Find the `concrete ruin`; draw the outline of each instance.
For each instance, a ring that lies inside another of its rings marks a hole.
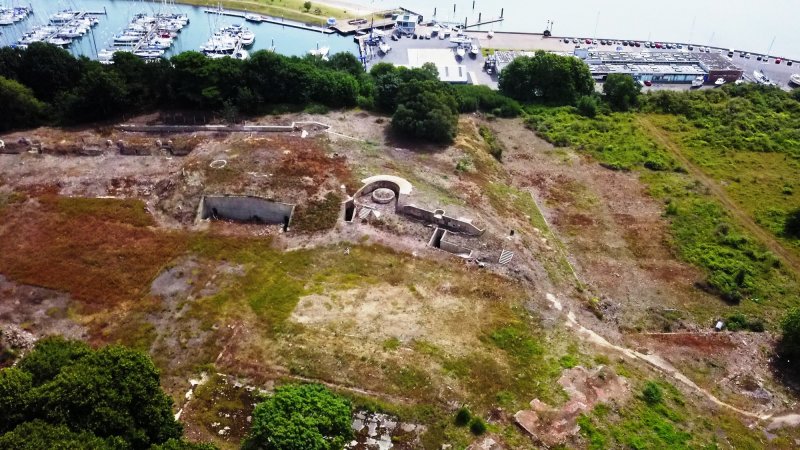
[[[472,238],[481,236],[484,231],[473,224],[470,219],[449,217],[442,208],[432,210],[423,208],[409,202],[413,187],[408,181],[402,178],[390,175],[377,175],[362,180],[363,186],[351,197],[344,204],[344,222],[353,224],[357,219],[364,220],[374,217],[380,217],[380,211],[375,210],[383,205],[392,205],[395,213],[405,218],[421,222],[434,227],[434,231],[428,243],[428,247],[440,249],[464,258],[472,258],[473,251],[459,242],[456,235],[462,235]]]
[[[224,219],[246,223],[255,223],[271,225],[282,225],[286,231],[291,223],[295,205],[270,200],[256,196],[240,195],[207,195],[202,197],[198,210],[198,220],[217,220]]]

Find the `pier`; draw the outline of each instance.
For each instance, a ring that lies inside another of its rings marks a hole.
[[[335,31],[325,27],[288,20],[282,18],[278,18],[257,14],[251,14],[239,11],[225,10],[206,8],[203,12],[210,14],[222,15],[241,18],[248,21],[261,23],[265,22],[310,31],[327,34],[334,34]]]

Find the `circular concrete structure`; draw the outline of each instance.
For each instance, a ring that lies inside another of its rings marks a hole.
[[[395,197],[395,192],[388,188],[377,188],[372,193],[372,198],[374,202],[381,204],[386,204],[392,201]]]

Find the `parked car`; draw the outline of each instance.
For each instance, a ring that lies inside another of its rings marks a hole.
[[[687,48],[687,50],[692,51],[694,50],[694,46],[690,45],[688,45]]]
[[[635,47],[641,47],[641,43],[639,42],[634,42]]]
[[[575,44],[579,43],[579,40],[577,38],[573,38],[572,41],[573,44]]]
[[[585,43],[587,44],[591,44],[592,43],[591,39],[585,39]]]
[[[655,46],[657,49],[661,49],[662,48],[662,44],[657,42],[655,45]]]
[[[644,85],[649,87],[652,86],[652,82],[649,80],[645,80],[644,83]]]
[[[570,43],[570,39],[569,38],[565,38],[563,39],[564,43]]]
[[[782,60],[781,58],[776,58],[775,60],[775,64],[781,64]]]

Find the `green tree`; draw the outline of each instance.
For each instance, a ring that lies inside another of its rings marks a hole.
[[[328,450],[341,449],[351,438],[351,406],[348,400],[336,395],[321,385],[311,384],[307,385],[289,385],[277,388],[274,394],[255,407],[252,428],[243,446],[246,450]]]
[[[118,437],[100,438],[89,432],[73,431],[66,425],[55,425],[39,420],[23,423],[4,435],[0,436],[0,450],[36,450],[47,449],[70,450],[98,449],[111,450],[126,450],[130,448],[124,440]]]
[[[573,104],[582,96],[590,95],[594,89],[594,82],[591,76],[588,66],[578,59],[570,56],[562,56],[538,50],[533,57],[524,56],[516,58],[502,70],[499,76],[499,89],[505,95],[522,102],[541,102],[560,105]]]
[[[16,81],[0,76],[0,105],[2,105],[3,112],[0,116],[0,131],[10,130],[16,128],[22,128],[35,126],[41,123],[45,117],[46,105],[38,100],[30,89],[21,84]]]
[[[56,103],[61,115],[62,123],[77,123],[112,118],[122,113],[127,105],[127,96],[126,85],[115,71],[105,69],[101,64],[92,61],[84,71],[78,84],[74,89],[57,97]]]
[[[312,3],[309,1],[305,1],[303,4],[303,6],[307,13],[311,8],[312,6]]]
[[[50,336],[36,342],[34,349],[22,358],[16,367],[32,375],[33,386],[38,386],[56,377],[64,367],[74,364],[78,360],[88,355],[92,352],[91,348],[83,342],[67,340],[60,336]]]
[[[794,307],[785,315],[781,322],[782,333],[782,337],[780,345],[780,350],[783,355],[790,357],[800,357],[800,308]]]
[[[18,74],[20,82],[32,89],[37,98],[46,102],[52,101],[60,93],[71,89],[79,82],[81,75],[81,66],[71,54],[62,48],[49,44],[39,42],[29,45],[22,55]]]
[[[96,351],[90,350],[85,344],[54,337],[41,340],[20,362],[17,367],[0,371],[0,433],[27,422],[40,420],[55,426],[64,425],[76,433],[88,433],[102,439],[119,440],[134,449],[141,449],[181,437],[181,426],[173,417],[171,399],[161,390],[158,372],[149,357],[142,353],[119,346],[106,347]],[[38,448],[61,448],[46,446]]]
[[[6,46],[0,47],[0,77],[3,77],[14,80],[18,80],[18,77],[22,59],[22,54],[23,50]]]
[[[638,101],[641,89],[641,85],[629,75],[623,74],[609,74],[603,85],[603,90],[606,100],[613,109],[619,111],[626,111],[638,105]]]
[[[10,368],[0,371],[0,434],[4,432],[8,431],[18,424],[24,422],[28,413],[30,392],[33,386],[33,380],[31,374],[17,368]]]
[[[33,399],[42,417],[49,422],[69,424],[73,429],[89,431],[100,437],[119,436],[136,448],[146,448],[152,444],[164,442],[171,438],[180,438],[182,430],[181,425],[175,421],[172,411],[172,400],[161,390],[158,371],[148,356],[140,352],[118,346],[110,346],[91,353],[72,364],[63,367],[53,379],[34,390]]]
[[[451,143],[456,136],[458,122],[457,103],[450,87],[438,81],[423,81],[413,80],[402,85],[398,92],[398,106],[392,118],[392,126],[395,131],[406,136],[441,143]]]

